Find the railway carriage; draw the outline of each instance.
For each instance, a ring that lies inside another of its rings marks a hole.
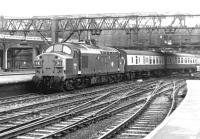
[[[185,73],[184,72],[190,73],[196,71],[197,66],[196,68],[197,59],[195,55],[183,53],[167,53],[165,54],[166,58],[166,71],[167,69],[169,73],[171,71],[174,71]]]
[[[126,63],[124,68],[125,72],[129,78],[133,78],[137,76],[143,75],[144,76],[157,75],[161,75],[164,71],[165,63],[164,56],[162,53],[156,52],[146,51],[132,50],[128,50],[122,49],[120,50],[122,59],[125,59]],[[129,77],[130,76],[132,77]]]

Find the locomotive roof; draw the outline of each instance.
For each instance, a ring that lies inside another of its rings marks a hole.
[[[164,55],[160,52],[147,51],[139,50],[134,50],[120,49],[129,55],[131,54],[132,55],[145,55],[156,56],[160,56]]]
[[[108,52],[118,52],[118,50],[114,48],[110,47],[98,46],[90,45],[82,43],[64,43],[64,44],[73,48],[80,49],[82,53],[83,52],[93,52],[100,53],[101,51]]]

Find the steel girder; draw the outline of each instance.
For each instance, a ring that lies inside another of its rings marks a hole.
[[[91,31],[96,30],[97,32],[103,30],[123,30],[127,31],[132,30],[137,32],[138,31],[142,29],[153,30],[165,29],[166,31],[182,29],[200,29],[200,15],[152,15],[140,16],[134,15],[130,15],[128,16],[108,16],[86,17],[76,17],[78,18],[70,17],[63,17],[56,18],[58,25],[57,31],[59,32],[72,31],[70,32],[83,31]],[[0,31],[3,32],[32,32],[30,31],[39,32],[46,32],[51,31],[52,27],[52,18],[36,18],[32,17],[34,18],[22,19],[15,19],[1,18],[0,23]]]
[[[51,31],[51,27],[52,21],[50,18],[45,18],[39,19],[35,18],[23,19],[11,19],[1,18],[0,25],[1,25],[0,27],[0,31],[3,32],[12,32],[10,33],[19,32],[28,32],[26,33],[34,31],[35,32],[46,32]]]

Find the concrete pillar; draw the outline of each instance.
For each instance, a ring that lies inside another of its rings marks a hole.
[[[3,50],[0,49],[0,70],[3,69]]]
[[[3,67],[6,72],[8,68],[8,62],[7,58],[8,60],[7,52],[8,54],[8,49],[4,43],[3,45],[4,49],[3,50],[3,60],[4,58],[3,63],[4,66]]]
[[[33,47],[32,50],[33,48],[32,60],[33,62],[35,58],[38,54],[37,53],[37,52],[36,48]]]
[[[51,33],[52,41],[53,45],[55,43],[58,43],[58,20],[56,19],[52,19]]]

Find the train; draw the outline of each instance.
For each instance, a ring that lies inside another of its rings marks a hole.
[[[173,72],[191,73],[200,70],[200,57],[199,55],[183,53],[157,52],[152,51],[120,49],[116,48],[101,46],[90,44],[82,43],[66,42],[52,45],[43,53],[39,55],[34,59],[35,75],[33,78],[33,81],[37,88],[44,89],[55,89],[70,90],[77,89],[96,84],[110,83],[119,82],[123,80],[132,80],[139,77],[159,76],[172,73]]]

